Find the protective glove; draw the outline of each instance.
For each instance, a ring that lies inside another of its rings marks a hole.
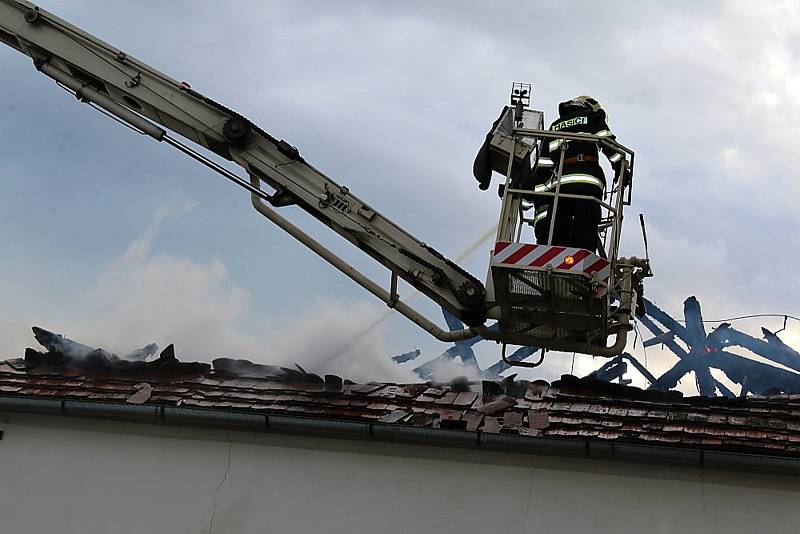
[[[489,180],[481,180],[483,181],[479,181],[479,189],[482,190],[486,190],[489,188],[491,181]]]

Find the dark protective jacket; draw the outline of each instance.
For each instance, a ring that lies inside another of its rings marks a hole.
[[[564,162],[562,170],[560,193],[577,194],[602,198],[606,187],[604,172],[599,164],[597,143],[589,141],[569,141],[564,152]],[[579,247],[594,251],[596,246],[596,235],[601,213],[600,206],[592,201],[566,198],[560,200],[553,235],[553,244]],[[573,108],[561,116],[550,126],[550,130],[574,133],[585,133],[613,139],[603,111],[593,111]],[[544,139],[537,167],[531,171],[531,181],[535,191],[553,193],[557,185],[557,172],[562,153],[563,139]],[[553,197],[534,196],[534,226],[537,242],[541,244],[547,243],[551,219]],[[623,157],[608,149],[602,149],[615,168]]]
[[[565,161],[562,171],[561,190],[565,192],[575,188],[569,186],[581,184],[594,186],[588,189],[581,187],[581,189],[601,197],[605,189],[605,177],[598,158],[598,147],[596,143],[587,141],[569,141],[564,154]],[[576,133],[585,133],[615,139],[607,124],[604,111],[592,111],[572,108],[572,110],[561,116],[550,126],[549,130]],[[561,155],[561,146],[564,140],[558,139],[543,140],[540,163],[543,167],[552,166],[553,171],[557,171]],[[555,180],[551,177],[540,185],[540,190],[555,191]],[[614,166],[622,157],[608,149],[602,150]],[[537,182],[547,173],[538,173]],[[574,161],[579,158],[583,161]]]

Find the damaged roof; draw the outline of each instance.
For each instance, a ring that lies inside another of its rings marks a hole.
[[[551,384],[507,378],[501,382],[487,381],[472,384],[460,379],[447,384],[399,384],[376,382],[357,384],[329,374],[323,377],[303,371],[257,364],[245,360],[217,359],[211,364],[177,361],[171,345],[156,360],[131,362],[99,353],[77,361],[56,352],[26,351],[25,358],[0,362],[0,409],[8,408],[10,400],[41,399],[61,402],[61,411],[70,415],[64,404],[76,402],[150,406],[157,410],[183,407],[218,414],[229,413],[266,415],[267,427],[272,416],[293,416],[321,420],[360,422],[395,428],[426,428],[443,434],[455,430],[480,436],[512,435],[525,440],[557,440],[590,443],[631,444],[800,458],[800,394],[732,399],[697,397],[687,398],[676,392],[664,393],[566,375]]]

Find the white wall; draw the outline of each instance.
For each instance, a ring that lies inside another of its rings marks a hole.
[[[794,477],[729,473],[472,451],[313,438],[158,426],[19,414],[0,414],[0,533],[287,533],[459,533],[586,532],[590,533],[797,532],[800,527],[800,482]]]

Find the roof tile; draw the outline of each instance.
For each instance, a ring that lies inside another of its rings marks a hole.
[[[587,412],[590,410],[591,406],[590,404],[584,403],[574,403],[570,405],[569,411],[576,412]]]
[[[392,412],[383,416],[380,420],[380,422],[385,423],[395,423],[399,422],[404,419],[409,415],[409,412],[402,410],[396,410]]]
[[[515,405],[517,400],[512,397],[508,396],[501,396],[487,403],[483,404],[478,407],[478,411],[488,414],[493,414]]]
[[[523,414],[518,412],[512,411],[507,411],[503,416],[503,427],[518,427],[522,425],[523,419]]]
[[[459,406],[470,406],[477,400],[478,394],[477,392],[473,392],[462,392],[458,394],[453,402],[454,405]]]
[[[528,411],[528,417],[529,427],[533,429],[542,430],[550,426],[550,421],[547,409],[533,409]]]
[[[495,434],[499,433],[502,427],[496,417],[486,416],[483,420],[483,425],[481,428],[482,431],[486,433]]]
[[[460,394],[456,392],[448,392],[435,401],[436,404],[449,405],[453,404],[453,403],[458,396]]]
[[[63,367],[32,357],[32,361],[14,360],[0,363],[0,395],[60,399],[87,399],[100,402],[170,405],[274,414],[289,413],[305,416],[493,433],[517,433],[529,440],[546,435],[569,439],[638,442],[661,446],[692,446],[712,449],[800,457],[800,396],[735,399],[682,398],[653,391],[644,392],[635,388],[564,377],[552,386],[507,378],[502,383],[483,381],[481,392],[464,391],[464,384],[357,384],[289,369],[274,376],[256,377],[231,374],[232,367],[223,372],[207,370],[202,374],[161,372],[153,365],[147,373],[128,373],[118,369],[104,369],[101,373]],[[263,366],[264,371],[279,368]],[[337,388],[328,387],[337,381]]]
[[[465,430],[469,431],[476,431],[482,422],[484,417],[482,414],[475,412],[470,412],[465,415],[465,419],[467,423]]]

